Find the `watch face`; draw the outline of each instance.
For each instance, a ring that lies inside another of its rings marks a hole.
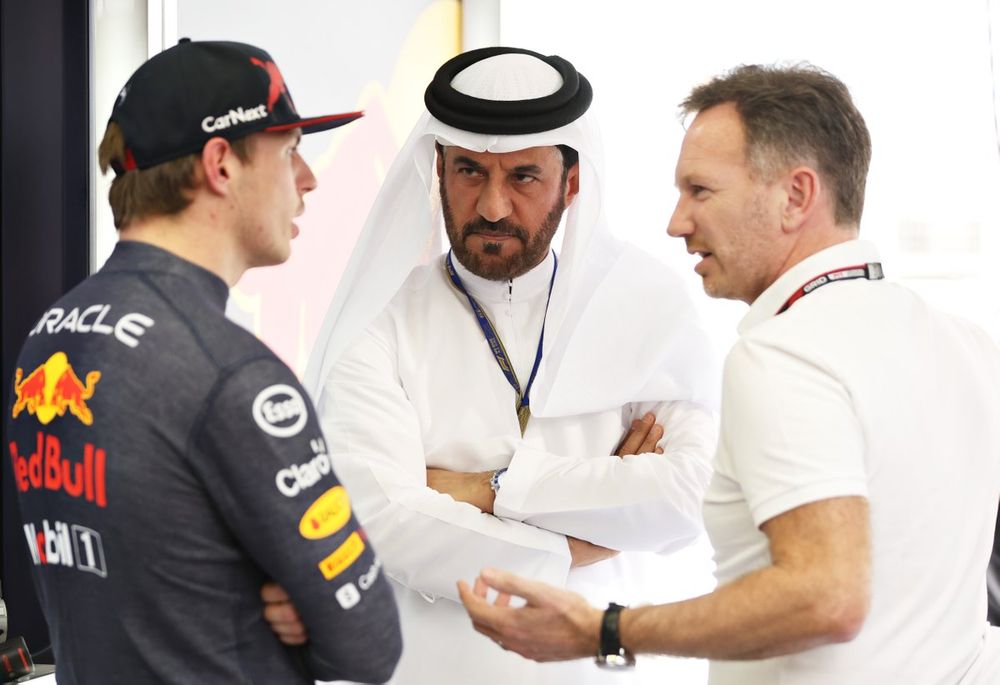
[[[615,654],[600,655],[595,658],[595,661],[598,666],[609,669],[620,669],[631,668],[635,666],[635,657],[621,649],[621,653]]]

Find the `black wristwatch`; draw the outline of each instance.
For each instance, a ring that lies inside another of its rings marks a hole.
[[[622,647],[619,632],[619,619],[621,611],[626,607],[612,602],[604,612],[601,626],[599,651],[595,660],[597,665],[603,668],[616,669],[631,668],[635,666],[635,659],[633,655]]]

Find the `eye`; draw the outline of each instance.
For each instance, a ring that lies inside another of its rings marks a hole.
[[[477,178],[482,176],[482,172],[478,169],[473,167],[465,166],[461,166],[456,168],[456,173],[461,176],[469,178]]]
[[[702,197],[709,192],[708,188],[695,184],[691,184],[689,188],[691,195],[696,198]]]
[[[525,184],[534,182],[538,180],[536,177],[528,174],[514,174],[513,177],[516,183],[521,184]]]

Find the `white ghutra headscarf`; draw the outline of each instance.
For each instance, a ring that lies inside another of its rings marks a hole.
[[[668,267],[636,247],[614,238],[608,230],[602,199],[603,155],[597,126],[585,113],[591,98],[590,84],[565,60],[513,48],[488,48],[461,54],[441,67],[424,97],[428,107],[391,166],[329,308],[307,368],[303,383],[317,401],[334,364],[391,300],[412,269],[441,253],[442,220],[435,162],[435,142],[479,152],[504,153],[537,146],[569,145],[580,154],[579,192],[565,213],[563,242],[546,321],[542,361],[532,391],[531,409],[534,416],[568,416],[600,411],[639,401],[689,400],[715,408],[719,389],[717,369],[705,334],[679,280]]]

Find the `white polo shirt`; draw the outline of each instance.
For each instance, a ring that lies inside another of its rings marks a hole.
[[[887,683],[925,684],[1000,683],[1000,632],[986,627],[986,573],[1000,493],[1000,349],[986,334],[970,324],[932,309],[912,292],[887,280],[834,281],[810,292],[778,316],[779,309],[799,288],[825,272],[880,260],[873,245],[851,240],[814,254],[785,273],[755,301],[739,327],[741,337],[729,355],[725,368],[721,433],[714,474],[704,505],[704,519],[715,550],[720,585],[771,563],[767,540],[758,527],[773,517],[807,503],[839,496],[866,496],[870,502],[873,550],[872,603],[864,628],[853,641],[760,661],[711,663],[711,685]]]

